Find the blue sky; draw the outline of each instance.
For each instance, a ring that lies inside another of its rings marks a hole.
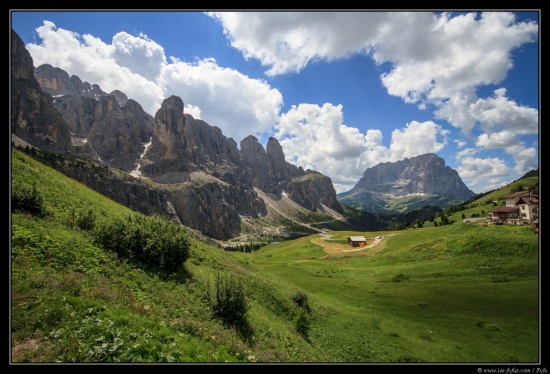
[[[323,173],[331,178],[337,192],[351,190],[367,169],[381,162],[393,162],[427,153],[435,153],[459,174],[468,187],[478,194],[498,188],[519,178],[539,165],[540,40],[539,11],[447,12],[358,11],[350,12],[230,12],[208,13],[193,11],[105,11],[30,11],[13,9],[11,13],[11,26],[23,40],[36,67],[47,62],[107,91],[120,90],[154,116],[164,99],[172,95],[181,97],[185,105],[184,111],[217,127],[238,143],[248,135],[255,135],[265,147],[269,135],[279,139],[288,162]]]

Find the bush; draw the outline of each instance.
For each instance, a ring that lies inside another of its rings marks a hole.
[[[46,215],[45,201],[41,193],[37,190],[36,185],[31,186],[25,185],[21,185],[12,187],[11,206],[12,212],[19,211],[26,212],[39,217],[42,217]]]
[[[214,295],[211,294],[209,288],[207,297],[214,314],[216,317],[220,318],[225,325],[235,327],[239,329],[247,325],[246,315],[248,308],[242,284],[231,276],[228,278],[222,278],[218,273],[216,277],[215,290]]]
[[[96,224],[92,232],[95,242],[104,249],[117,253],[119,257],[143,265],[148,269],[164,271],[168,273],[176,272],[188,258],[190,243],[186,229],[182,226],[174,224],[159,216],[147,216],[140,214],[128,215],[125,219],[120,218]]]
[[[292,296],[292,300],[301,308],[303,308],[306,312],[310,312],[311,311],[310,307],[308,303],[308,299],[307,294],[301,291],[299,291],[294,295]]]
[[[77,213],[73,207],[69,212],[68,219],[67,218],[69,227],[77,227],[81,229],[87,231],[91,230],[95,227],[96,223],[97,217],[94,211],[89,208],[87,212],[79,211]]]
[[[306,311],[305,310],[301,309],[296,318],[294,322],[296,331],[303,337],[308,340],[308,336],[310,327],[310,321]]]
[[[392,281],[395,282],[401,282],[406,281],[410,279],[409,277],[401,273],[392,277]]]

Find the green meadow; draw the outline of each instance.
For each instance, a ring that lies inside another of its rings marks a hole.
[[[386,238],[383,249],[369,248],[361,255],[357,252],[352,256],[323,258],[323,247],[311,245],[312,236],[264,247],[247,257],[252,263],[273,275],[289,280],[313,297],[330,306],[322,318],[315,320],[311,327],[311,341],[322,347],[337,361],[372,362],[518,362],[537,361],[539,334],[539,293],[537,237],[529,227],[494,226],[484,227],[474,224],[455,224],[443,227],[403,231]]]
[[[32,159],[12,147],[12,195],[24,202],[23,209],[12,209],[11,222],[10,331],[12,363],[117,363],[142,363],[159,362],[188,363],[540,363],[540,273],[539,238],[530,226],[481,226],[473,222],[389,232],[328,232],[328,239],[318,234],[267,245],[253,252],[232,252],[201,242],[183,230],[170,227],[167,222],[139,215]],[[379,234],[385,236],[379,244],[358,251],[343,252],[348,235],[365,235],[368,247]],[[110,245],[106,238],[120,240],[121,246]],[[165,259],[178,258],[178,266]],[[177,246],[178,257],[169,251]]]

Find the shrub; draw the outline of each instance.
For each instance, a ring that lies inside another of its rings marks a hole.
[[[246,315],[248,308],[242,284],[231,276],[228,278],[222,278],[218,272],[216,278],[215,287],[215,291],[213,295],[210,293],[210,289],[207,290],[207,297],[214,314],[216,317],[220,318],[225,325],[240,328],[244,327],[247,323]]]
[[[301,309],[296,318],[294,322],[296,331],[303,337],[307,340],[309,332],[310,326],[310,321],[308,317],[307,312],[302,309]]]
[[[310,307],[308,303],[308,299],[307,294],[301,291],[299,291],[294,295],[292,297],[292,301],[296,303],[299,307],[304,309],[307,313],[311,311]]]
[[[31,186],[25,185],[20,185],[12,187],[11,206],[12,212],[17,211],[26,212],[39,217],[42,217],[46,215],[45,201],[41,193],[37,190],[36,185]]]
[[[392,281],[395,282],[402,282],[410,279],[409,277],[405,275],[400,273],[392,277]]]
[[[93,229],[96,224],[97,217],[94,211],[90,209],[86,212],[81,211],[77,212],[72,207],[69,212],[68,219],[68,224],[71,228],[75,226],[83,230],[88,231]]]
[[[104,249],[117,253],[119,257],[144,266],[153,270],[160,270],[170,273],[176,272],[188,258],[190,243],[186,229],[182,226],[174,224],[159,216],[146,216],[141,214],[129,215],[125,218],[118,218],[97,224],[92,231],[95,242]]]

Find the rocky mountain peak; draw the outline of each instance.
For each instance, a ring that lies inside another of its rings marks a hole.
[[[161,110],[166,110],[169,108],[183,114],[184,110],[184,105],[183,101],[180,97],[172,95],[164,100],[163,101],[161,105]]]
[[[110,95],[112,95],[114,97],[119,104],[121,106],[125,106],[128,101],[128,97],[122,92],[118,90],[115,90],[110,93]]]
[[[268,157],[273,160],[273,162],[277,165],[282,167],[284,165],[285,161],[285,156],[282,147],[277,139],[273,137],[269,137],[266,147],[266,152]]]
[[[73,75],[71,76],[66,72],[60,68],[54,67],[49,64],[44,64],[34,69],[34,75],[40,86],[44,92],[56,97],[64,95],[76,95],[89,97],[97,99],[102,96],[106,96],[108,94],[101,90],[100,86],[96,84],[91,84],[87,82],[83,82],[79,77]]]
[[[72,142],[70,131],[61,114],[53,104],[53,98],[48,94],[43,92],[33,73],[33,60],[19,35],[12,30],[11,57],[11,133],[26,142],[42,149],[59,152],[71,152]]]
[[[450,200],[466,200],[476,195],[462,181],[457,171],[445,165],[445,161],[437,155],[429,153],[394,162],[381,163],[365,171],[362,178],[358,182],[350,191],[338,195],[340,203],[348,204],[355,206],[371,199],[389,201],[408,196],[428,196],[444,198]]]

